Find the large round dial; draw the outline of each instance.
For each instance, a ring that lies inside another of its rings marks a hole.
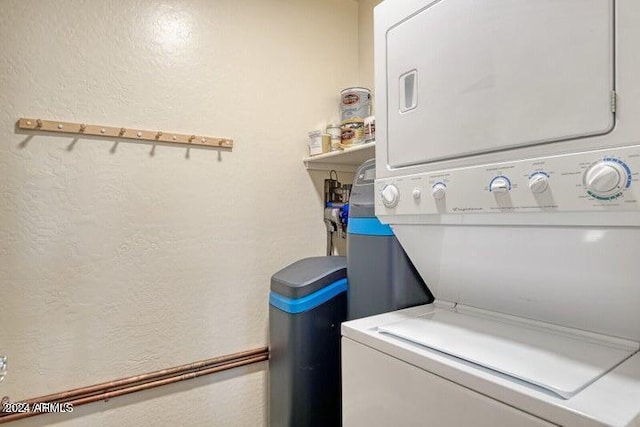
[[[395,207],[398,203],[399,199],[399,191],[397,187],[393,184],[389,184],[384,187],[381,194],[383,203],[386,207],[391,208]]]
[[[446,194],[446,185],[443,183],[437,183],[433,185],[432,190],[432,195],[436,200],[440,200],[444,198]]]
[[[490,191],[496,194],[503,194],[509,191],[511,186],[509,181],[507,177],[502,176],[498,176],[491,181],[490,186]]]
[[[605,160],[595,163],[585,172],[584,179],[584,183],[590,194],[596,197],[600,197],[605,198],[618,195],[621,190],[626,186],[629,177],[628,170],[623,164],[617,162]]]

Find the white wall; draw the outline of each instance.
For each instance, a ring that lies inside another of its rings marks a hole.
[[[338,90],[358,83],[358,3],[348,0],[230,0],[156,1],[4,0],[0,1],[0,310],[0,353],[9,356],[9,373],[0,391],[15,400],[86,385],[265,345],[267,341],[267,299],[270,275],[295,259],[324,253],[325,237],[321,214],[321,173],[309,174],[302,166],[307,131],[336,112]],[[20,426],[57,424],[65,426],[186,425],[253,426],[266,423],[266,363],[255,366],[77,408],[73,415],[46,415],[15,423]],[[233,152],[163,146],[56,135],[34,135],[16,131],[15,123],[21,116],[229,137],[235,140]]]

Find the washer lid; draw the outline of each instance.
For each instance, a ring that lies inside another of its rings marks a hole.
[[[416,343],[518,379],[552,392],[566,399],[570,398],[639,350],[639,343],[522,319],[459,305],[452,309],[438,309],[422,316],[379,327],[378,331]]]
[[[470,155],[607,133],[614,127],[615,119],[611,106],[614,86],[614,6],[611,0],[441,0],[432,2],[422,10],[392,27],[386,32],[386,75],[388,163],[391,167],[401,167]]]

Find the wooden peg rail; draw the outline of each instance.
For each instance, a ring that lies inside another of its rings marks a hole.
[[[20,118],[17,126],[21,129],[39,131],[54,132],[115,138],[124,138],[128,139],[180,144],[195,146],[206,146],[233,149],[233,140],[229,139],[196,135],[190,135],[161,131],[155,131],[95,125],[80,123],[65,122],[26,118]]]

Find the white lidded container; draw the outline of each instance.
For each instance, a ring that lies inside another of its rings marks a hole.
[[[360,118],[355,118],[343,121],[341,127],[341,148],[346,149],[350,148],[357,145],[364,143],[364,120]]]
[[[341,90],[340,109],[341,121],[352,119],[357,117],[363,119],[371,115],[371,92],[369,89],[361,87],[352,87]]]
[[[331,151],[341,150],[340,143],[341,145],[341,132],[342,132],[340,124],[329,124],[326,128],[326,133],[331,136]]]

